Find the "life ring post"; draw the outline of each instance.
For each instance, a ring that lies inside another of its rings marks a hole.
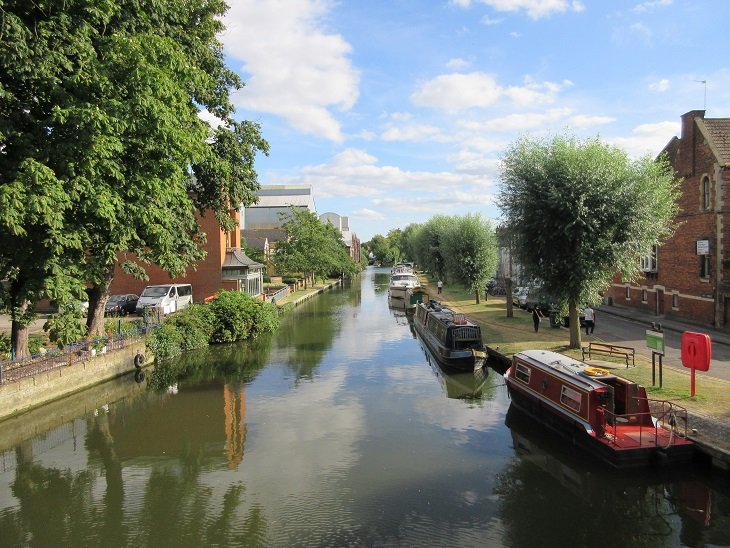
[[[140,369],[144,363],[145,362],[145,358],[144,354],[140,353],[137,353],[134,358],[134,364],[137,369]]]

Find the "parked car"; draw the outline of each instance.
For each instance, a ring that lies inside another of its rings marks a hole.
[[[105,308],[105,315],[118,316],[124,316],[131,313],[134,313],[139,299],[139,296],[135,294],[113,294],[108,299]]]
[[[512,298],[512,302],[514,306],[521,307],[528,290],[528,287],[518,287],[513,290]]]

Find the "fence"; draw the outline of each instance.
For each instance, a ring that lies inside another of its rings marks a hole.
[[[97,355],[116,351],[145,338],[150,331],[156,328],[161,324],[147,324],[136,329],[115,334],[96,338],[91,341],[75,343],[69,345],[62,349],[54,349],[12,360],[0,361],[0,384],[11,382],[91,359]]]

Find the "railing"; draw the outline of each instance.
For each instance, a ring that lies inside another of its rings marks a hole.
[[[271,303],[275,303],[288,295],[290,291],[290,286],[285,286],[280,289],[274,293],[270,294],[266,294],[266,301]]]
[[[611,446],[620,447],[625,447],[620,436],[617,435],[618,426],[632,426],[632,439],[640,445],[645,441],[644,436],[652,439],[655,447],[662,447],[659,442],[659,431],[666,431],[670,433],[669,441],[662,448],[670,446],[675,434],[686,439],[688,432],[688,414],[686,409],[672,402],[665,400],[657,400],[645,398],[634,398],[638,400],[648,402],[649,412],[643,412],[620,414],[615,414],[603,408],[605,437]]]
[[[133,330],[96,338],[90,341],[70,344],[63,349],[54,349],[12,360],[0,361],[0,384],[11,382],[91,359],[97,355],[116,351],[144,339],[151,330],[157,328],[160,324],[149,324]]]

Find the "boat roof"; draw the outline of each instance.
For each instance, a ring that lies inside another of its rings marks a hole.
[[[525,350],[515,354],[515,356],[521,357],[530,364],[542,369],[550,369],[554,372],[568,379],[575,384],[579,384],[588,389],[602,388],[606,385],[601,381],[616,375],[603,375],[599,377],[594,377],[585,373],[585,369],[590,366],[585,363],[556,352],[545,350]]]
[[[428,309],[429,316],[434,316],[444,322],[459,327],[466,326],[470,326],[479,328],[480,326],[471,321],[467,317],[448,308],[440,306],[440,303],[432,300],[427,303],[418,303]],[[462,323],[458,323],[460,319]]]

